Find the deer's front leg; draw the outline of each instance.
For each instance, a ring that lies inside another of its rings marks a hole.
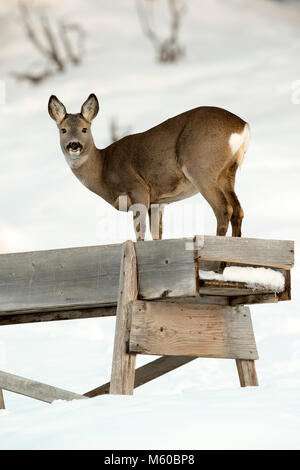
[[[150,229],[153,240],[161,240],[162,238],[163,228],[162,221],[165,204],[151,204],[151,206],[148,212],[149,215]]]
[[[114,206],[119,210],[128,212],[129,211],[133,213],[133,220],[135,233],[136,237],[136,241],[144,241],[145,237],[146,229],[146,220],[150,202],[149,204],[150,199],[149,194],[145,191],[134,191],[124,195],[120,195],[115,202]]]
[[[133,212],[133,220],[135,233],[136,237],[136,241],[144,241],[145,237],[146,229],[146,219],[148,211],[148,209],[145,205],[140,203],[136,203],[131,206],[129,210]]]
[[[136,237],[136,241],[144,241],[146,232],[146,220],[148,212],[150,205],[150,195],[149,188],[145,185],[143,181],[138,181],[135,187],[128,194],[130,199],[132,203],[129,209],[133,214],[134,229]]]

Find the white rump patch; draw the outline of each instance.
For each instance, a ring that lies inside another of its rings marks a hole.
[[[245,282],[249,287],[258,289],[261,288],[266,288],[276,292],[282,292],[285,287],[285,278],[281,272],[268,268],[240,267],[232,266],[225,268],[222,274],[217,273],[210,271],[199,270],[199,275],[200,279],[226,281],[241,282]]]
[[[232,133],[229,139],[229,145],[231,149],[233,155],[235,155],[243,146],[243,154],[238,156],[238,165],[240,166],[242,162],[244,155],[245,152],[247,151],[250,137],[250,128],[248,124],[246,123],[244,128],[242,132],[240,133]]]

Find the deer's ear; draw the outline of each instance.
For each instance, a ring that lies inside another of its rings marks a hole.
[[[55,120],[58,125],[61,123],[66,115],[66,109],[64,105],[60,102],[56,96],[52,95],[49,100],[48,105],[48,111],[51,118]]]
[[[81,111],[82,116],[89,122],[91,122],[96,116],[99,110],[99,105],[98,100],[95,94],[90,94],[88,98],[84,103],[82,106]]]

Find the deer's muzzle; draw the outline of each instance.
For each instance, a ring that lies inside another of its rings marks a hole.
[[[70,142],[67,146],[67,151],[68,149],[69,153],[76,153],[76,154],[80,153],[83,147],[82,147],[81,143],[77,142]]]

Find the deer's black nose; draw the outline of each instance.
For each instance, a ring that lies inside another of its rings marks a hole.
[[[77,150],[79,148],[80,144],[76,142],[71,142],[70,146],[72,149],[73,150]]]
[[[82,145],[78,142],[70,142],[67,146],[68,151],[70,149],[74,151],[76,151],[78,149],[82,149]]]

